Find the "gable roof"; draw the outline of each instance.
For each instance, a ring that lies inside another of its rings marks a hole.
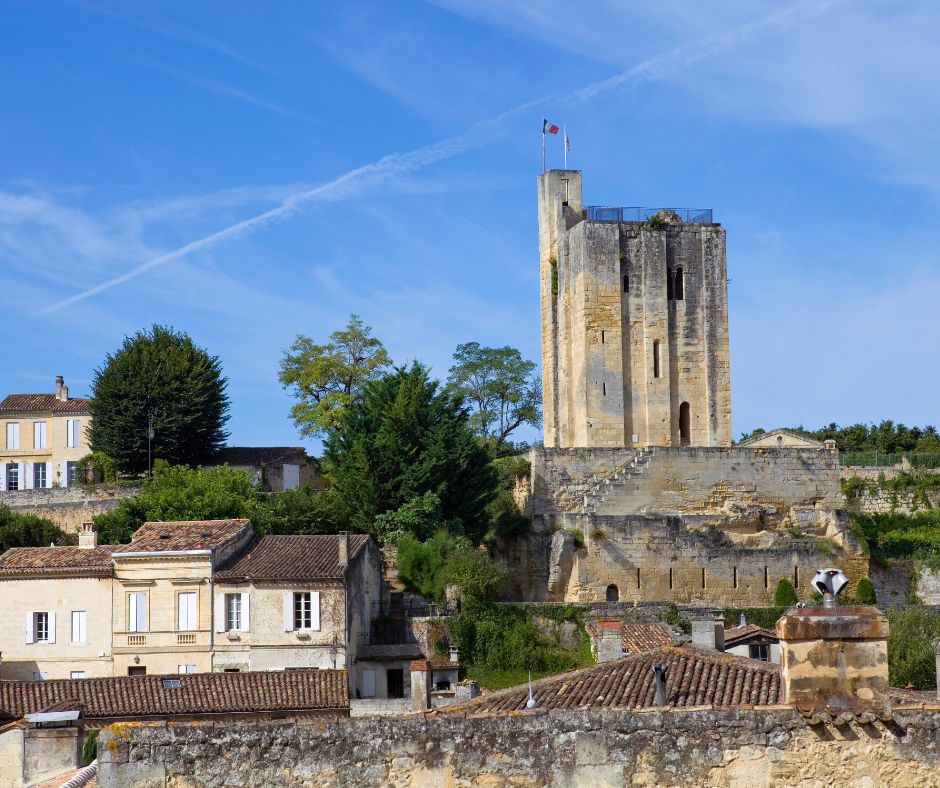
[[[261,537],[247,550],[242,553],[215,575],[216,581],[267,580],[292,580],[341,579],[344,573],[338,562],[339,536],[335,535],[273,535]],[[348,560],[350,564],[359,556],[370,537],[360,534],[349,534]]]
[[[115,545],[102,545],[95,548],[82,548],[75,546],[45,547],[27,547],[11,548],[0,554],[0,578],[11,576],[68,574],[95,577],[109,577],[113,568],[111,558]]]
[[[168,551],[211,550],[222,547],[240,538],[251,529],[251,522],[247,519],[221,519],[217,520],[185,521],[148,521],[135,531],[129,544],[115,546],[113,552],[116,557],[126,553]]]
[[[31,412],[50,411],[54,413],[89,413],[89,398],[69,398],[65,400],[58,399],[55,394],[22,394],[10,394],[0,402],[0,413]]]
[[[793,441],[799,444],[796,448],[812,448],[825,449],[825,443],[790,429],[782,428],[777,428],[772,430],[752,436],[737,443],[736,446],[741,447],[745,447],[762,442],[770,438],[774,438],[779,437],[784,439],[784,445],[786,446],[786,439],[792,441],[789,446],[794,447]]]
[[[593,636],[600,630],[620,631],[624,655],[633,655],[674,644],[675,639],[666,626],[659,623],[625,623],[618,619],[600,619],[586,626],[589,633]]]
[[[232,466],[261,466],[276,462],[296,462],[302,464],[308,459],[305,448],[301,447],[222,447],[212,460],[214,464],[228,464]]]
[[[778,642],[779,640],[774,630],[751,624],[725,629],[724,634],[724,641],[725,647],[733,646],[757,636],[764,638],[769,639],[773,642]]]
[[[647,708],[655,706],[654,663],[667,664],[665,688],[666,705],[676,707],[714,706],[727,707],[777,704],[781,698],[780,666],[700,648],[669,646],[533,682],[533,690],[539,709]],[[439,713],[482,713],[524,711],[528,697],[528,685],[482,695],[475,700],[442,709]]]
[[[169,677],[180,681],[180,687],[169,688],[163,687],[163,675],[32,681],[0,681],[0,712],[17,717],[53,708],[79,708],[85,718],[131,718],[135,717],[329,709],[345,710],[349,707],[346,670],[299,669],[287,671],[188,674]]]

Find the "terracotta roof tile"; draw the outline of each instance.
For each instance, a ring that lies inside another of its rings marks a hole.
[[[338,563],[339,535],[272,535],[262,537],[251,547],[216,574],[216,581],[265,580],[341,579],[344,573]],[[360,553],[369,539],[367,535],[353,534],[349,536],[349,562],[353,561]]]
[[[777,642],[778,638],[774,630],[761,627],[757,625],[746,625],[741,627],[726,628],[724,632],[724,642],[726,647],[747,639],[755,635],[761,635],[772,640],[773,642]]]
[[[0,413],[27,412],[33,412],[50,411],[54,413],[89,413],[89,398],[69,398],[65,400],[60,400],[53,394],[10,394],[0,402]]]
[[[621,630],[623,655],[633,655],[663,647],[675,643],[675,639],[666,626],[658,623],[625,623],[618,619],[600,619],[587,625],[588,632],[592,634],[602,630],[609,631]]]
[[[780,701],[781,695],[779,666],[768,663],[697,648],[671,646],[532,682],[539,709],[592,708],[643,708],[655,706],[655,687],[652,665],[664,662],[667,666],[665,693],[667,706],[684,707],[709,705],[727,707],[750,705],[773,705]],[[483,695],[475,700],[442,709],[439,713],[482,713],[524,711],[528,697],[528,685]]]
[[[0,577],[41,574],[78,573],[88,576],[110,576],[112,569],[111,555],[116,546],[102,545],[95,548],[80,548],[76,546],[11,548],[0,555]]]
[[[17,717],[57,707],[79,708],[85,718],[130,718],[146,716],[190,715],[287,710],[348,709],[348,687],[346,670],[304,670],[189,674],[171,677],[180,681],[181,687],[164,688],[162,675],[33,681],[0,681],[0,710]]]
[[[250,519],[225,519],[221,520],[151,522],[146,522],[133,534],[131,543],[114,547],[114,555],[135,552],[198,550],[208,550],[218,548],[243,536],[246,531],[251,529]]]

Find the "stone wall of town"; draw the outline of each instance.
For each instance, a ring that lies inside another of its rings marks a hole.
[[[100,788],[231,785],[277,788],[290,786],[455,785],[523,786],[622,785],[700,786],[725,785],[937,785],[936,753],[940,746],[940,710],[896,711],[891,719],[810,726],[795,710],[781,707],[763,710],[617,711],[541,711],[473,718],[415,715],[392,718],[351,718],[286,724],[219,722],[215,724],[169,726],[113,725],[99,734],[99,784]]]
[[[847,502],[850,510],[868,514],[889,514],[912,515],[925,510],[940,507],[940,489],[921,494],[875,489],[867,489],[857,496],[852,498]]]
[[[134,487],[100,485],[95,487],[86,487],[82,486],[6,491],[0,492],[0,505],[7,506],[15,512],[25,514],[31,514],[50,519],[66,532],[79,532],[82,522],[89,522],[97,515],[114,509],[123,500],[137,495],[138,489]]]

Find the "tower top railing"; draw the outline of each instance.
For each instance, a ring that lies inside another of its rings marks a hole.
[[[683,223],[713,224],[713,214],[712,209],[688,209],[666,208],[593,206],[587,206],[582,209],[582,216],[589,221],[622,222],[646,222],[661,212],[670,211],[676,214]]]

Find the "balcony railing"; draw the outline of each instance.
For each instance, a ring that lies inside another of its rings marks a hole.
[[[146,645],[146,635],[138,634],[134,635],[127,635],[127,645],[130,647],[138,647]]]
[[[179,633],[177,636],[177,645],[194,645],[196,642],[196,632],[188,632],[186,633]]]
[[[582,210],[582,216],[589,221],[612,222],[646,222],[661,211],[673,211],[685,223],[713,224],[713,209],[646,208],[640,207],[586,206]]]

